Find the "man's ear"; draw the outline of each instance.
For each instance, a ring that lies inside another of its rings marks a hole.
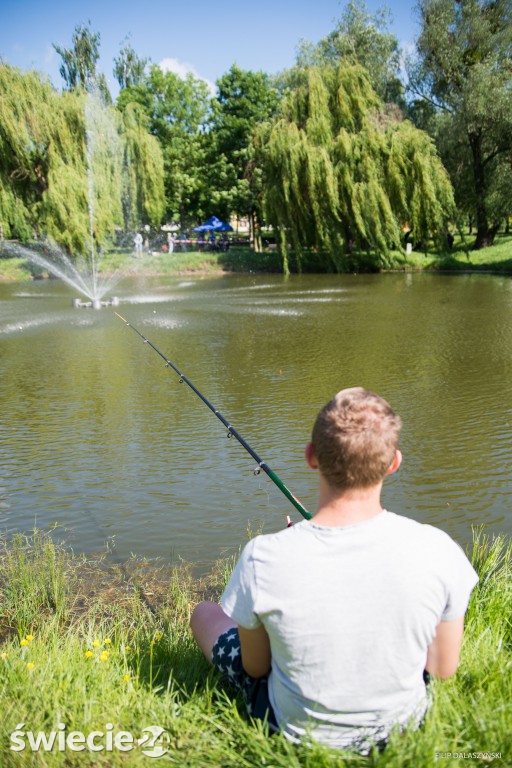
[[[305,449],[305,457],[308,464],[310,468],[314,469],[318,469],[318,462],[317,462],[315,449],[313,443],[309,442]]]
[[[391,464],[386,473],[386,475],[390,475],[396,472],[399,468],[402,462],[402,454],[400,450],[396,450],[395,455]]]

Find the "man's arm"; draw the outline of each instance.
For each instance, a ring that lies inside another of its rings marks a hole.
[[[464,616],[451,621],[441,621],[437,626],[435,636],[428,649],[426,671],[435,677],[446,679],[454,675],[457,669],[464,628]]]
[[[267,674],[270,670],[271,664],[271,655],[269,637],[263,625],[253,630],[249,630],[244,628],[239,625],[238,628],[241,646],[241,654],[243,667],[246,673],[252,677],[257,678]]]

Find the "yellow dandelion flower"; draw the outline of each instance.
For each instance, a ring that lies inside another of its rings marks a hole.
[[[106,646],[111,644],[111,640],[112,639],[108,638],[107,639],[106,638],[104,642]]]
[[[31,670],[34,669],[34,663],[30,662],[28,662],[27,665],[27,669]]]
[[[85,658],[90,658],[94,655],[92,651],[89,650],[85,652]]]
[[[20,641],[20,645],[22,646],[26,646],[28,645],[28,641],[27,639],[23,639]]]
[[[125,650],[127,653],[131,652],[132,649],[131,646],[127,645],[126,647],[125,645]]]
[[[27,641],[32,641],[34,638],[34,636],[32,635],[27,635],[26,638]]]
[[[100,647],[101,644],[99,640],[94,640],[93,643],[93,647],[97,648]]]
[[[157,632],[155,635],[155,640],[157,641],[161,640],[162,636],[162,633]]]
[[[4,660],[8,658],[8,654],[6,652],[2,652],[0,655],[0,659],[2,659]]]
[[[126,682],[130,681],[131,677],[130,678],[130,674],[125,674],[123,678],[124,681]]]
[[[109,653],[105,652],[101,654],[99,658],[100,658],[100,661],[104,662],[108,660],[108,654]]]

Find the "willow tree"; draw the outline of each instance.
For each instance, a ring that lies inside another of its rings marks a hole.
[[[37,234],[49,237],[71,254],[85,251],[89,238],[90,229],[88,211],[88,182],[86,173],[84,96],[77,93],[54,94],[52,101],[48,106],[49,116],[54,122],[49,132],[46,156],[46,188],[36,209],[34,220],[34,229]]]
[[[121,200],[122,190],[122,147],[118,124],[119,116],[114,108],[103,106],[99,100],[92,96],[77,90],[54,95],[50,116],[53,122],[49,133],[46,156],[46,188],[37,207],[36,218],[37,231],[42,235],[47,236],[72,254],[83,254],[107,244],[116,228],[124,226]]]
[[[48,82],[42,82],[36,73],[23,73],[19,70],[0,63],[0,225],[4,238],[14,237],[27,238],[31,235],[36,208],[48,186],[47,175],[47,156],[51,127],[47,105],[53,102],[53,92]]]
[[[122,197],[125,228],[135,230],[147,224],[154,227],[159,227],[165,212],[164,168],[163,157],[157,138],[149,133],[148,120],[139,104],[128,104],[121,116],[123,145],[123,193]]]
[[[438,243],[443,239],[453,207],[453,193],[448,177],[428,136],[397,116],[386,112],[382,103],[373,90],[363,68],[355,64],[310,69],[303,84],[284,98],[279,119],[269,128],[263,142],[260,135],[260,160],[265,171],[267,216],[278,232],[284,271],[288,270],[287,245],[290,241],[299,254],[305,248],[312,248],[338,269],[344,268],[340,253],[349,251],[355,246],[376,252],[384,264],[391,248],[400,248],[402,228],[406,223],[413,230],[416,238],[432,238]]]
[[[114,108],[104,104],[99,94],[62,93],[59,105],[61,111],[69,110],[65,120],[61,121],[56,137],[59,141],[59,149],[51,154],[49,166],[49,185],[41,203],[40,224],[49,235],[72,252],[104,247],[110,242],[116,230],[135,230],[146,224],[158,227],[162,220],[165,205],[162,154],[156,139],[148,133],[145,119],[134,109],[129,109],[123,114]],[[75,136],[75,154],[71,157],[69,152],[73,142],[68,134],[71,128]]]
[[[48,236],[72,254],[86,252],[91,246],[91,231],[95,247],[105,246],[116,227],[124,227],[123,188],[128,176],[134,202],[128,217],[129,223],[138,226],[146,222],[156,225],[160,223],[164,203],[162,157],[156,141],[141,124],[136,125],[113,108],[102,104],[92,96],[81,91],[58,93],[35,73],[26,73],[0,64],[0,227],[4,237],[26,241],[35,235]]]

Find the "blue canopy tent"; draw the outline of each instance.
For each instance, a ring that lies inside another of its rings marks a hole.
[[[206,222],[199,226],[193,229],[196,232],[220,232],[233,231],[233,228],[228,224],[219,220],[216,216],[212,216]]]

